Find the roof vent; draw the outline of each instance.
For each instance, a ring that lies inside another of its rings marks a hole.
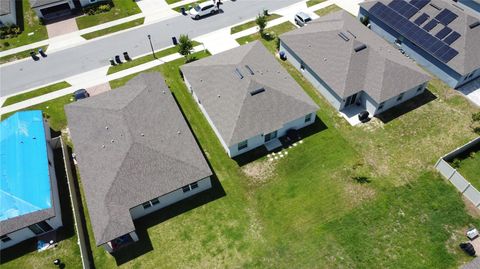
[[[219,98],[222,96],[219,94],[216,96]]]
[[[364,44],[361,44],[357,45],[354,49],[355,52],[358,52],[367,48],[368,47]]]
[[[139,134],[143,137],[144,137],[144,133]]]
[[[111,142],[112,143],[116,142],[112,139]]]
[[[163,94],[166,94],[166,92],[167,91],[163,90]]]
[[[245,65],[245,68],[249,71],[251,75],[254,75],[254,72],[249,65]]]
[[[340,36],[345,42],[346,40],[346,42],[350,40],[343,32],[341,32],[337,35]]]
[[[105,148],[105,145],[103,143],[101,147],[104,148]]]
[[[355,36],[351,31],[347,30],[347,32],[355,38],[356,38],[356,34]]]
[[[178,130],[177,133],[179,136],[181,134],[180,130]]]
[[[254,90],[250,92],[251,97],[252,96],[256,95],[265,91],[265,89],[263,88],[259,88],[261,89]]]
[[[244,76],[242,74],[238,68],[236,68],[235,71],[236,75],[240,78],[238,79],[243,79]]]
[[[105,126],[105,129],[108,130],[110,128],[107,126]]]
[[[476,22],[471,23],[469,26],[470,29],[472,29],[480,25],[480,21],[476,21]]]
[[[433,3],[428,4],[438,10],[441,10],[441,8]]]

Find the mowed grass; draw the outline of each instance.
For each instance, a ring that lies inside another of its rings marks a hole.
[[[327,0],[308,0],[306,3],[307,7],[313,6],[314,5],[319,4],[326,1]]]
[[[273,39],[269,39],[270,42],[268,42],[264,39],[262,37],[262,41],[264,41],[264,45],[271,50],[276,50],[277,45],[275,41],[278,36],[286,32],[296,29],[295,25],[288,21],[278,25],[265,29],[265,33],[271,34],[272,38]],[[253,41],[261,39],[261,36],[259,32],[253,34],[236,39],[237,42],[241,45],[243,45]]]
[[[29,53],[33,50],[27,50],[20,52],[2,57],[0,57],[0,64],[3,64],[9,62],[14,61],[25,58],[31,57]],[[46,51],[48,47],[46,44],[46,46],[42,46],[37,48],[32,49],[36,52],[38,52],[38,49],[42,48],[42,50],[46,52]],[[37,56],[41,57],[41,56],[37,54]]]
[[[480,152],[477,148],[477,150],[470,153],[469,156],[464,159],[461,160],[458,168],[457,169],[458,172],[466,179],[478,190],[480,190]]]
[[[114,7],[110,11],[103,13],[92,15],[87,15],[76,18],[77,25],[79,30],[86,28],[94,26],[111,21],[137,14],[141,12],[140,8],[138,6],[135,1],[125,0],[112,0]]]
[[[96,31],[82,35],[82,37],[88,40],[113,33],[123,30],[141,25],[144,23],[145,18],[142,18],[124,23],[111,27]]]
[[[20,94],[7,98],[2,106],[3,107],[16,103],[36,97],[52,92],[72,86],[70,84],[64,81],[57,83],[44,87],[28,92],[21,94]]]
[[[132,60],[133,61],[124,62],[121,64],[116,65],[109,68],[107,74],[111,74],[114,73],[130,68],[146,63],[155,60],[157,60],[150,54],[146,55]],[[166,56],[173,54],[178,53],[178,47],[174,46],[169,48],[155,52],[157,59]],[[192,41],[194,47],[199,45],[202,44],[196,41]]]
[[[334,12],[341,10],[341,8],[336,5],[333,4],[321,9],[314,11],[318,16],[323,16],[328,14]]]
[[[256,20],[253,20],[248,22],[232,27],[230,33],[232,34],[243,31],[244,30],[249,29],[256,26],[257,25],[255,21]],[[276,14],[271,14],[267,16],[266,15],[267,22],[278,18],[280,18],[283,16]]]
[[[69,94],[64,96],[48,101],[19,110],[19,111],[26,110],[42,110],[42,111],[47,119],[51,128],[56,131],[59,131],[67,127],[67,121],[66,116],[64,110],[64,105],[68,104],[74,101],[73,95]],[[6,118],[17,111],[15,111],[10,113],[4,114],[1,117],[2,120]]]
[[[0,51],[3,51],[32,43],[43,40],[48,38],[48,34],[45,26],[41,24],[39,19],[33,10],[30,6],[29,0],[23,0],[19,1],[15,1],[17,10],[17,25],[19,25],[22,31],[21,34],[13,38],[0,39]],[[5,43],[9,43],[8,47]],[[30,35],[29,33],[34,33]]]

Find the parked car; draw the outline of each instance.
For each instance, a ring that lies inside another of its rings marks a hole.
[[[84,89],[80,89],[76,91],[75,91],[73,95],[74,95],[75,101],[80,100],[86,98],[90,96],[88,92]]]
[[[299,13],[295,14],[295,23],[301,27],[305,25],[312,20],[310,16],[304,12],[297,12]]]
[[[189,10],[189,13],[191,17],[195,19],[199,19],[200,17],[212,14],[215,14],[218,10],[217,8],[212,2],[208,1],[209,2],[204,2],[194,6],[194,7]]]

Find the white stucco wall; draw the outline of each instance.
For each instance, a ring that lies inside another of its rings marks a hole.
[[[149,214],[160,209],[185,199],[191,196],[211,188],[211,182],[210,177],[207,177],[198,181],[198,188],[189,191],[184,193],[181,188],[169,193],[162,196],[158,197],[159,203],[148,208],[145,210],[141,204],[135,207],[130,209],[131,216],[134,220]]]
[[[57,181],[55,173],[53,151],[50,145],[51,135],[49,126],[44,119],[44,124],[45,134],[47,142],[47,155],[49,162],[49,171],[51,183],[51,188],[53,196],[54,204],[55,217],[45,220],[51,227],[55,230],[59,228],[63,225],[62,222],[61,209],[59,197]],[[10,247],[19,243],[25,240],[32,238],[36,236],[28,227],[24,228],[8,234],[6,235],[12,239],[7,242],[0,242],[0,249],[4,249]]]
[[[247,145],[248,143],[247,147],[239,151],[238,148],[238,144],[230,146],[227,152],[231,158],[249,151],[265,144],[265,139],[264,134],[260,134],[248,139]],[[297,130],[312,124],[315,122],[316,115],[315,111],[311,113],[311,119],[309,122],[305,122],[306,115],[299,118],[290,122],[284,124],[281,128],[277,130],[277,138],[284,136],[289,129],[295,129]]]
[[[185,83],[189,91],[192,95],[194,99],[197,103],[200,109],[212,128],[227,153],[230,157],[234,157],[240,154],[242,154],[265,144],[264,137],[265,134],[259,134],[255,136],[248,139],[248,146],[240,151],[238,149],[238,144],[232,145],[229,147],[225,142],[208,114],[206,110],[199,99],[195,93],[192,89],[191,85],[186,77],[184,77]],[[315,112],[312,112],[312,120],[306,124],[304,121],[306,115],[300,118],[284,124],[281,128],[277,130],[277,138],[285,135],[286,131],[291,128],[298,129],[302,128],[313,123],[315,120],[316,115]]]
[[[300,71],[305,78],[319,91],[322,95],[335,109],[340,110],[342,107],[343,100],[320,78],[313,71],[310,67],[303,63],[300,58],[295,55],[293,51],[289,48],[281,41],[280,44],[280,51],[284,51],[286,53],[287,59],[296,69]],[[302,71],[301,69],[302,62],[305,67]]]
[[[1,1],[10,1],[10,8],[11,10],[9,14],[7,14],[0,16],[0,25],[2,25],[2,24],[6,26],[9,25],[15,25],[17,24],[16,19],[16,5],[15,0],[0,0]]]

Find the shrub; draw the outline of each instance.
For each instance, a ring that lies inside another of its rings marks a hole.
[[[188,36],[189,35],[180,35],[178,45],[178,52],[185,57],[185,61],[187,62],[191,61],[189,59],[189,55],[192,53],[193,49],[193,43]]]
[[[460,162],[462,162],[458,159],[456,158],[452,161],[451,166],[456,169],[460,167]]]
[[[111,10],[113,6],[113,2],[109,1],[102,1],[87,6],[83,8],[83,12],[89,15],[93,15],[107,12]]]
[[[256,19],[255,21],[259,28],[259,30],[260,34],[263,34],[264,30],[267,25],[267,20],[265,15],[259,14]]]
[[[0,28],[0,38],[3,39],[10,38],[18,36],[21,32],[21,30],[19,26],[13,25],[9,25]],[[8,43],[7,41],[6,43]]]

